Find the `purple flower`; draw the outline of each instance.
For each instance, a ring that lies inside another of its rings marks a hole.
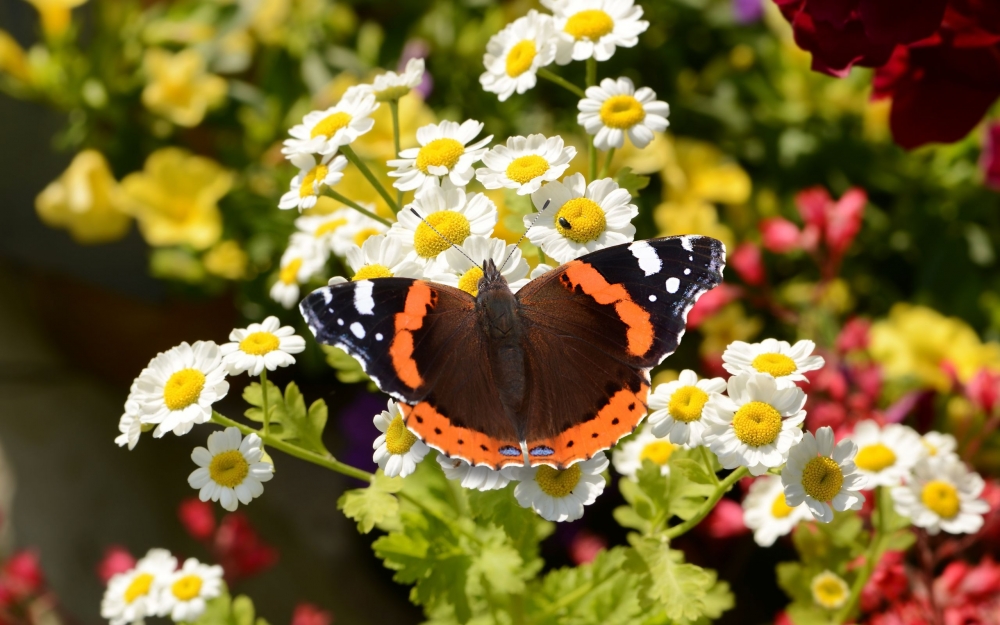
[[[763,12],[763,5],[762,0],[732,0],[732,5],[734,17],[739,24],[748,24],[756,22],[761,19]]]
[[[400,72],[404,71],[407,63],[410,59],[417,58],[427,58],[430,53],[430,47],[428,43],[421,39],[411,39],[405,45],[399,61],[397,65],[397,71]],[[421,83],[414,89],[425,101],[433,90],[433,79],[428,68],[425,69]]]

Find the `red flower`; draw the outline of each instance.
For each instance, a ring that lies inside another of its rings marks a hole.
[[[749,532],[743,521],[743,511],[740,504],[730,499],[721,499],[704,520],[697,527],[699,532],[716,539],[732,538]]]
[[[884,602],[893,603],[902,598],[909,590],[910,582],[903,563],[904,553],[899,551],[887,551],[876,565],[872,575],[862,592],[861,599],[861,607],[864,612],[871,612],[877,610]]]
[[[965,393],[967,397],[974,406],[988,414],[992,413],[1000,398],[1000,375],[981,368],[965,386]]]
[[[742,279],[749,285],[754,286],[758,286],[763,284],[766,277],[760,248],[756,244],[747,242],[739,245],[732,253],[729,258],[729,263],[737,272]]]
[[[0,576],[0,607],[21,602],[42,592],[45,584],[44,576],[37,553],[30,550],[26,550],[15,553],[4,563]]]
[[[836,349],[842,353],[867,349],[869,340],[869,333],[871,326],[871,320],[855,317],[846,322],[836,340]]]
[[[190,498],[183,501],[178,508],[178,516],[186,531],[195,539],[201,541],[209,540],[215,531],[216,523],[212,505],[197,498]]]
[[[692,329],[697,327],[706,319],[716,314],[727,304],[733,301],[742,295],[742,289],[723,283],[702,295],[688,313],[687,328]]]
[[[806,225],[801,241],[804,248],[814,248],[817,241],[822,240],[833,257],[838,258],[845,253],[860,230],[864,210],[867,203],[867,195],[862,189],[855,187],[844,193],[839,200],[834,201],[824,187],[813,187],[799,192],[796,197],[796,205]]]
[[[331,625],[334,619],[332,614],[308,603],[300,603],[295,607],[291,621],[291,625]]]
[[[765,248],[772,252],[781,254],[790,252],[802,248],[801,234],[798,227],[790,221],[781,217],[773,217],[761,220],[759,227],[762,237],[762,243]]]
[[[985,184],[989,187],[1000,192],[1000,123],[993,123],[986,130],[980,162],[981,169],[983,170]]]
[[[252,576],[274,565],[278,559],[278,553],[275,548],[263,542],[259,535],[241,512],[227,514],[222,520],[214,539],[213,552],[217,562],[223,567],[226,581],[230,584],[236,580]]]
[[[131,570],[135,566],[136,560],[125,547],[114,545],[107,548],[104,556],[97,567],[97,574],[103,584],[107,584],[111,577],[117,574]]]
[[[602,536],[583,529],[576,533],[573,537],[568,549],[571,560],[577,565],[585,564],[590,562],[603,550],[607,548],[607,540]]]

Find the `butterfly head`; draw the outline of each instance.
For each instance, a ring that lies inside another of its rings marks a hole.
[[[507,282],[496,265],[492,258],[485,259],[482,266],[483,276],[480,280],[478,288],[479,293],[486,291],[501,289],[509,289]]]

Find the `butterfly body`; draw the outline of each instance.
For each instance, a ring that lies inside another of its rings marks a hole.
[[[476,297],[447,285],[402,278],[379,278],[324,287],[310,294],[299,307],[319,342],[339,346],[358,359],[375,384],[399,401],[408,428],[431,446],[448,455],[495,468],[526,462],[564,468],[611,446],[635,429],[646,413],[650,369],[675,350],[684,332],[687,312],[699,296],[720,283],[725,257],[724,245],[709,237],[687,236],[641,241],[607,248],[580,257],[538,277],[514,294],[492,261],[486,262]]]

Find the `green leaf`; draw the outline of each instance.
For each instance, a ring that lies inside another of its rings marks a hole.
[[[367,382],[369,389],[374,389],[374,385],[363,369],[360,363],[353,357],[345,351],[339,348],[327,345],[320,345],[321,349],[325,353],[327,364],[336,371],[335,376],[341,383],[348,384]]]
[[[402,489],[403,482],[402,478],[388,478],[380,470],[370,485],[364,488],[346,491],[338,500],[338,508],[348,517],[357,522],[359,532],[367,534],[376,526],[386,531],[391,531],[399,528],[399,502],[395,494]]]
[[[626,564],[630,549],[619,547],[598,553],[592,562],[574,568],[568,567],[552,571],[545,576],[539,589],[526,595],[527,609],[532,622],[563,625],[622,625],[645,622],[652,614],[640,604],[640,576],[628,570]]]
[[[208,601],[205,610],[202,614],[194,623],[196,625],[232,625],[231,617],[232,613],[231,607],[232,603],[228,591],[224,589],[222,593],[217,597]]]
[[[642,467],[637,471],[635,479],[623,478],[619,479],[619,488],[623,496],[628,503],[629,507],[620,507],[614,511],[615,518],[622,526],[636,529],[645,534],[649,534],[664,526],[669,519],[669,514],[667,508],[669,497],[668,495],[672,476],[662,476],[660,467],[651,461],[645,460]]]
[[[323,454],[328,453],[322,441],[323,430],[326,424],[328,411],[324,400],[318,400],[311,405],[307,412],[304,398],[294,382],[289,383],[283,395],[278,387],[267,381],[267,393],[271,435],[283,440],[293,441],[305,449]],[[245,412],[246,418],[262,424],[264,415],[263,406],[263,390],[260,383],[253,383],[244,390],[243,397],[252,407]]]
[[[669,513],[684,520],[694,517],[704,503],[714,492],[716,487],[715,481],[700,461],[688,456],[687,450],[678,450],[670,459],[671,476],[667,497]]]
[[[787,610],[787,614],[795,625],[835,625],[836,621],[832,617],[830,612],[810,602],[811,603],[795,603],[788,606]]]
[[[468,571],[471,594],[484,594],[483,585],[490,587],[488,592],[503,595],[524,593],[525,587],[525,571],[524,562],[519,552],[510,542],[503,530],[497,530],[489,541],[484,544],[472,558]]]
[[[233,600],[231,606],[231,620],[234,625],[254,625],[255,617],[255,609],[252,600],[248,597],[244,595],[240,595]]]
[[[650,182],[650,177],[635,174],[630,167],[622,167],[617,173],[614,178],[620,187],[626,189],[633,196],[638,195],[638,192],[647,187]]]

